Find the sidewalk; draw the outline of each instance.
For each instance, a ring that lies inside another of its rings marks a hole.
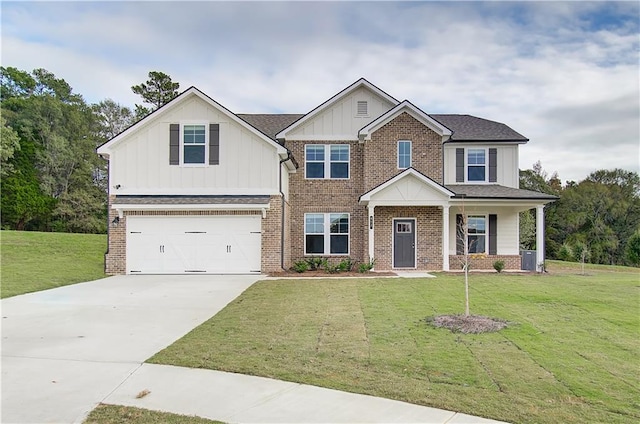
[[[394,423],[487,424],[500,422],[487,419],[392,400],[258,377],[209,370],[185,368],[165,365],[143,364],[105,399],[102,403],[131,406],[186,415],[193,415],[230,423]],[[150,392],[137,400],[136,395],[145,390]]]

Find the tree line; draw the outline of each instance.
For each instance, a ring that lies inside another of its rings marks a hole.
[[[0,204],[2,229],[96,233],[105,233],[107,228],[107,162],[96,155],[95,149],[176,96],[180,86],[167,74],[155,71],[149,72],[147,81],[131,87],[133,92],[141,96],[143,104],[133,110],[110,99],[90,105],[63,79],[44,69],[37,69],[29,72],[11,67],[0,67],[0,162],[1,193]],[[638,173],[619,169],[595,171],[580,182],[568,181],[563,186],[556,172],[549,177],[538,161],[531,169],[520,171],[520,188],[538,191],[558,196],[560,200],[545,206],[546,256],[553,259],[578,260],[606,264],[640,264],[640,181]],[[535,211],[525,211],[520,215],[520,238],[522,249],[535,249]]]
[[[44,69],[28,72],[11,67],[0,67],[0,113],[1,135],[0,158],[1,196],[0,201],[1,223],[3,229],[92,233],[105,233],[107,228],[107,162],[95,153],[96,148],[177,95],[179,87],[169,76],[161,72],[150,72],[148,81],[131,87],[132,91],[142,97],[143,105],[136,105],[135,112],[109,98],[94,104],[89,104],[63,79]]]

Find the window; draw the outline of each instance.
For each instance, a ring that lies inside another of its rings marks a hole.
[[[467,149],[467,182],[482,182],[486,181],[486,149]]]
[[[467,222],[468,234],[468,250],[470,254],[481,253],[487,252],[486,245],[487,240],[486,221],[486,216],[467,216],[468,224]]]
[[[349,169],[350,149],[349,145],[305,145],[305,176],[309,179],[349,179]]]
[[[404,140],[400,140],[398,143],[398,169],[405,169],[411,167],[411,141]]]
[[[183,125],[182,129],[183,159],[183,164],[205,164],[206,162],[207,137],[206,130],[206,125]]]
[[[305,254],[310,255],[348,255],[349,251],[349,214],[345,213],[311,213],[305,215]]]
[[[396,233],[412,233],[412,223],[408,222],[397,222],[396,225]]]

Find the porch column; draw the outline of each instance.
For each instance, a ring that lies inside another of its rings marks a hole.
[[[368,249],[369,261],[374,260],[374,228],[375,224],[374,215],[375,205],[370,204],[367,206],[368,210],[368,218],[367,222],[368,230]]]
[[[443,259],[442,267],[443,271],[449,271],[449,210],[450,206],[443,206],[442,209],[443,214],[442,242],[442,255]]]
[[[544,205],[538,205],[536,208],[536,262],[537,260],[536,267],[537,272],[543,272],[543,265],[545,257],[544,234]]]

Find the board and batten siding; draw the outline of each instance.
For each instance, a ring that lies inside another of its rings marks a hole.
[[[519,239],[519,212],[513,208],[507,207],[497,207],[465,206],[465,215],[482,215],[497,214],[497,255],[519,255],[520,246]],[[449,225],[449,255],[456,255],[456,215],[461,213],[461,209],[454,207],[450,208]]]
[[[360,87],[318,115],[286,135],[288,140],[321,140],[325,137],[332,139],[355,140],[359,130],[395,106],[391,103],[364,87]],[[357,106],[359,101],[367,101],[368,113],[364,116],[357,116]]]
[[[452,143],[444,145],[444,185],[456,184],[456,148],[497,148],[497,180],[495,183],[506,187],[519,188],[519,179],[518,144],[505,145],[495,144],[474,144]]]
[[[110,159],[111,186],[121,185],[116,194],[277,194],[279,190],[278,174],[279,160],[276,148],[201,99],[194,97],[161,115],[115,146]],[[191,122],[208,124],[212,123],[219,124],[220,132],[220,165],[190,166],[169,165],[169,150],[170,124]]]

